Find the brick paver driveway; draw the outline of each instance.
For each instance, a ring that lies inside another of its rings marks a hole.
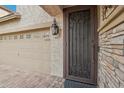
[[[63,85],[64,79],[63,79],[59,77],[49,75],[33,72],[26,72],[19,69],[10,67],[11,66],[4,65],[0,65],[0,87],[5,88],[48,88],[46,87],[53,88],[53,87],[58,88],[63,87]]]

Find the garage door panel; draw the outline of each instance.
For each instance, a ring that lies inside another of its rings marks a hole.
[[[43,37],[44,33],[48,33],[49,31],[50,30],[46,31],[42,31],[41,30],[37,31],[22,33],[11,34],[11,36],[11,40],[8,39],[4,40],[0,40],[0,64],[6,64],[12,66],[16,68],[18,68],[29,71],[36,71],[49,74],[51,70],[50,69],[50,41],[46,41]],[[31,38],[28,38],[27,40],[26,36],[27,34],[31,34]],[[22,39],[18,38],[23,34],[24,38]],[[39,36],[39,37],[36,38],[33,36],[37,35],[38,32]],[[19,37],[16,39],[14,39],[15,34],[17,36]],[[6,35],[6,37],[9,37],[10,35],[8,35],[10,34]]]

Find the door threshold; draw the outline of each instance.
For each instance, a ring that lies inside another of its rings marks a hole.
[[[83,83],[71,80],[66,79],[64,83],[64,88],[97,88],[97,86],[96,85],[86,84],[88,83]]]

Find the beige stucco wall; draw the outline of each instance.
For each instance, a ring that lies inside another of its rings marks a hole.
[[[50,27],[50,25],[43,27],[42,28],[42,24],[46,24],[51,22],[53,20],[51,16],[40,7],[38,6],[30,5],[18,6],[17,4],[17,11],[21,16],[21,18],[19,19],[8,20],[8,21],[0,23],[0,36],[3,36],[3,40],[0,40],[0,50],[2,51],[0,54],[0,64],[3,64],[10,65],[16,68],[16,67],[27,71],[36,71],[49,74],[60,76],[62,77],[63,75],[63,52],[62,54],[63,49],[62,26],[62,21],[60,23],[60,19],[62,20],[62,14],[56,16],[57,20],[59,26],[61,26],[61,31],[59,36],[55,37],[51,34]],[[30,30],[26,31],[20,31],[20,29],[24,28],[28,29],[26,28],[32,29],[32,24],[35,28],[35,24],[37,27],[37,23],[38,25],[38,29]],[[31,39],[26,39],[26,34],[31,34]],[[24,39],[19,39],[20,34],[24,34]],[[18,39],[14,40],[14,36],[17,35],[18,35]],[[9,36],[12,35],[12,39],[10,40],[9,40]],[[6,36],[8,39],[4,40],[4,36]],[[2,35],[2,33],[6,33],[6,35]],[[41,28],[40,30],[40,26],[39,24],[41,24]],[[17,33],[12,33],[14,32],[19,32]],[[61,15],[61,19],[59,16]],[[35,37],[35,35],[39,35],[37,36]],[[39,37],[40,38],[35,38],[37,37]]]
[[[21,18],[19,19],[8,21],[1,23],[0,24],[0,31],[3,30],[9,32],[8,29],[17,29],[28,26],[35,24],[42,23],[44,23],[52,21],[52,17],[47,14],[41,7],[33,5],[21,5],[23,6],[19,5],[17,7],[17,11],[15,12],[18,12],[21,16]]]
[[[63,77],[63,14],[62,13],[57,15],[56,16],[57,22],[59,26],[60,32],[58,36],[55,36],[51,35],[51,62],[52,64],[51,69],[52,73],[51,74]]]

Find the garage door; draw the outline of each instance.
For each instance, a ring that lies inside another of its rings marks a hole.
[[[47,30],[37,30],[25,32],[13,33],[4,35],[0,35],[0,64],[3,64],[11,66],[15,68],[18,68],[27,71],[34,71],[44,73],[50,73],[50,40],[48,35],[47,34],[49,33],[49,29],[45,29]]]

